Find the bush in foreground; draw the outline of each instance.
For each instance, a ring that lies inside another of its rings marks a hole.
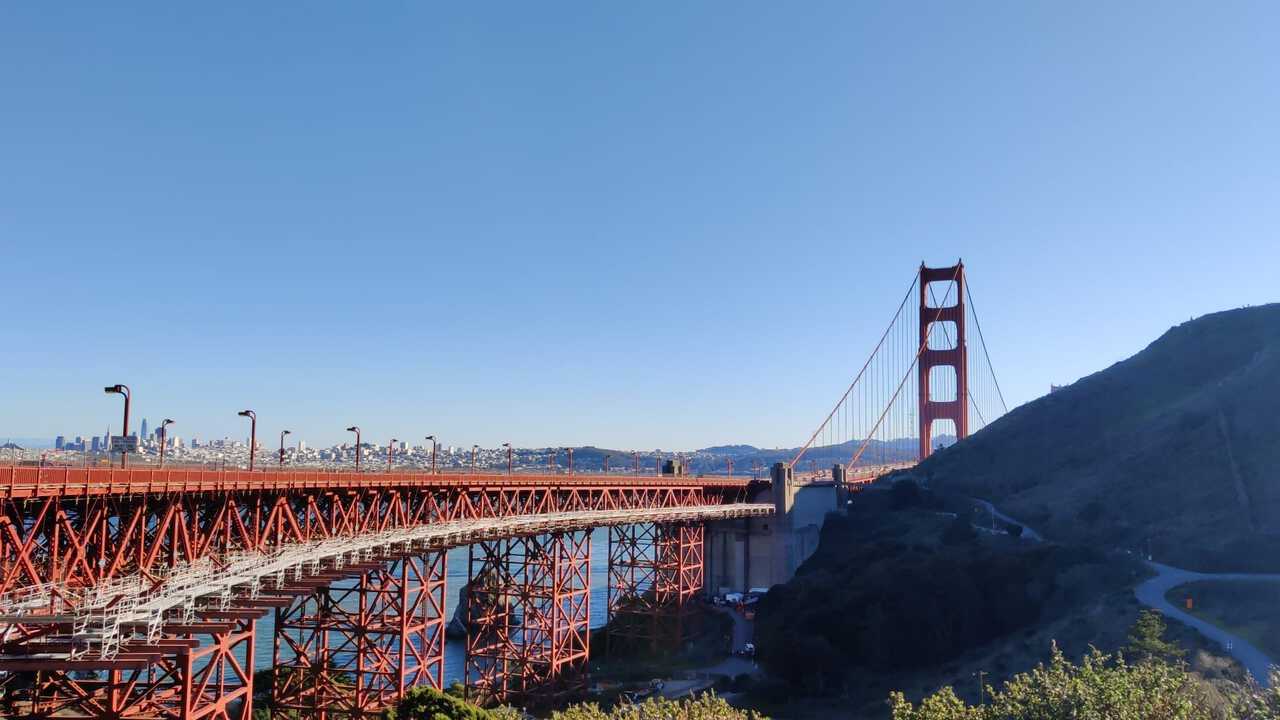
[[[516,710],[506,707],[484,709],[468,703],[464,700],[449,693],[441,692],[427,686],[418,686],[406,692],[404,697],[393,707],[383,713],[384,720],[517,720],[522,716]]]
[[[1233,718],[1240,720],[1280,720],[1280,672],[1272,671],[1270,689],[1253,684],[1241,690],[1224,705],[1213,702],[1199,678],[1183,666],[1153,656],[1130,665],[1122,656],[1104,654],[1095,649],[1077,665],[1070,663],[1055,646],[1050,663],[1014,677],[1000,690],[987,687],[988,702],[977,706],[966,704],[949,686],[913,705],[900,693],[892,693],[889,700],[893,720],[1072,720],[1094,718],[1102,720],[1218,720]]]
[[[753,711],[740,711],[712,693],[708,693],[695,698],[672,700],[651,698],[642,703],[622,705],[607,712],[595,704],[581,704],[553,713],[552,720],[768,720]],[[384,714],[385,720],[517,720],[522,716],[518,711],[506,707],[483,709],[467,703],[458,697],[421,686],[409,691],[394,709],[387,710]]]
[[[595,704],[576,705],[565,710],[553,713],[552,720],[768,720],[756,712],[740,710],[731,706],[713,693],[707,693],[697,697],[674,700],[659,698],[650,698],[641,703],[621,705],[610,711],[605,711]]]

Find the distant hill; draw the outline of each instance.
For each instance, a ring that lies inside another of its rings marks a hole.
[[[799,451],[799,447],[766,449],[744,444],[714,446],[681,453],[689,462],[691,473],[726,473],[726,460],[733,459],[736,473],[750,473],[753,465],[759,467],[762,475],[767,473],[770,466],[778,462],[790,462]],[[916,438],[903,438],[890,441],[873,440],[863,454],[860,464],[880,464],[915,460],[918,442]],[[609,455],[614,468],[627,467],[632,461],[632,451],[584,446],[574,448],[575,467],[583,471],[602,468],[605,455]],[[836,463],[847,464],[861,442],[860,441],[811,448],[805,455],[801,470],[808,470],[810,466],[826,470]],[[652,468],[655,457],[668,459],[674,453],[646,451],[639,453],[646,471]],[[955,441],[952,436],[942,436],[934,439],[945,447]]]
[[[1109,548],[1152,549],[1157,560],[1200,569],[1280,569],[1280,304],[1214,313],[1174,327],[1135,356],[1016,409],[966,440],[931,456],[914,471],[936,487],[992,499],[1051,538],[1094,543]]]

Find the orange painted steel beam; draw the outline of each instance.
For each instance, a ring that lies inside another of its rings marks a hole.
[[[166,468],[92,468],[0,466],[0,498],[69,497],[119,495],[331,489],[335,491],[380,488],[464,489],[531,488],[585,488],[628,487],[733,489],[746,487],[753,481],[750,477],[627,475],[465,473],[320,471],[316,470],[261,470],[257,471]]]

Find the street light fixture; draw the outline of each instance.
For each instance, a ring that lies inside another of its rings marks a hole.
[[[256,450],[256,413],[251,410],[242,410],[237,415],[250,418],[251,422],[250,454],[249,463],[249,470],[251,473],[254,469]]]
[[[605,454],[603,457],[603,471],[606,475],[609,471],[609,460],[611,456],[610,454]]]
[[[432,445],[431,458],[431,465],[432,473],[436,474],[436,456],[437,446],[436,439],[434,435],[425,436],[425,439],[431,441]]]
[[[284,440],[285,436],[291,434],[291,431],[286,429],[281,431],[280,435],[279,464],[282,469],[285,462],[285,453]]]
[[[395,444],[399,441],[393,437],[390,441],[388,448],[387,464],[388,472],[390,472],[392,467],[392,460]]]
[[[159,464],[162,468],[164,463],[165,449],[167,442],[167,431],[166,429],[168,425],[174,424],[174,420],[167,418],[163,420],[159,430],[161,438],[160,441],[160,453]]]
[[[640,457],[638,452],[633,452],[634,463],[635,467],[635,473],[638,477],[640,474]]]
[[[104,392],[108,394],[120,394],[124,396],[124,411],[122,437],[127,438],[129,434],[128,431],[128,423],[131,394],[128,386],[121,384],[104,387]],[[127,450],[122,447],[121,454],[121,469],[127,466]],[[108,448],[108,453],[110,452],[110,448]]]
[[[556,473],[556,463],[557,449],[550,449],[550,453],[548,457],[548,469],[550,473]]]
[[[347,428],[346,431],[355,433],[356,439],[355,471],[359,473],[360,467],[361,451],[360,432],[360,428],[354,425]]]
[[[571,475],[573,474],[574,465],[573,458],[573,448],[565,448],[567,452],[568,462],[568,474]]]
[[[510,443],[504,443],[501,445],[507,449],[508,471],[509,475],[513,473],[513,451],[512,447]]]
[[[477,459],[478,445],[473,445],[471,455],[471,459],[472,473],[474,474],[477,470]]]

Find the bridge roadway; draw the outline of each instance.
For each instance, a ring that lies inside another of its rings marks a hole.
[[[301,469],[250,472],[176,468],[42,468],[0,467],[0,595],[31,585],[88,586],[136,571],[151,577],[180,562],[192,562],[206,554],[217,555],[240,551],[268,552],[279,547],[326,537],[351,536],[438,521],[554,512],[684,507],[745,501],[753,478],[639,475],[375,472],[330,472]]]
[[[359,488],[471,489],[490,488],[593,488],[626,486],[647,487],[689,487],[739,489],[759,480],[749,476],[680,476],[626,473],[539,473],[362,471],[328,470],[302,468],[245,470],[215,470],[187,467],[148,467],[112,468],[0,466],[0,498],[70,497],[159,493],[239,492],[281,490],[349,490]]]

